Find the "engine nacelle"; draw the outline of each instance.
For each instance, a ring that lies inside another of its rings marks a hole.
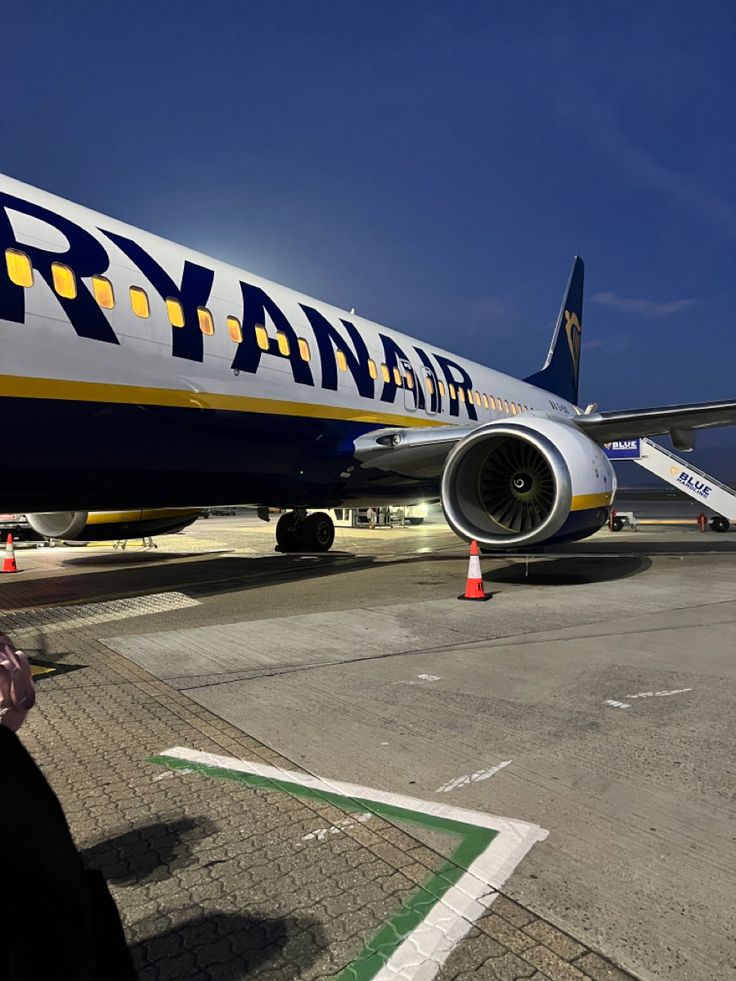
[[[201,513],[201,509],[177,509],[165,509],[107,512],[68,511],[62,512],[28,513],[26,517],[32,529],[45,538],[83,542],[146,537],[158,534],[167,534],[177,532],[191,524]]]
[[[616,486],[616,478],[611,464],[599,446],[574,426],[544,418],[527,416],[523,420],[493,422],[475,429],[455,446],[446,460],[441,485],[441,502],[448,523],[459,536],[486,546],[515,548],[555,541],[570,541],[586,537],[604,525],[608,518]]]

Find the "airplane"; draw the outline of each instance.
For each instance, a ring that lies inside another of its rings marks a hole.
[[[736,401],[604,412],[578,406],[584,266],[576,256],[543,368],[521,380],[161,238],[8,177],[0,177],[0,409],[4,435],[5,477],[0,488],[0,511],[23,511],[41,533],[64,539],[92,534],[89,512],[145,511],[147,534],[171,524],[171,510],[232,502],[286,510],[275,526],[281,551],[326,551],[334,544],[334,522],[320,508],[440,501],[448,524],[460,537],[490,549],[511,550],[585,538],[607,523],[616,488],[616,476],[601,446],[608,441],[670,433],[677,448],[691,448],[696,428],[736,424]],[[136,522],[122,516],[132,537]]]

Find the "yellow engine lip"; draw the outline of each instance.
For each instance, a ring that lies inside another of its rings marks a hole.
[[[195,516],[201,512],[202,508],[173,508],[169,509],[158,509],[115,511],[92,511],[88,512],[87,525],[98,525],[124,523],[181,517],[183,519],[189,516]]]

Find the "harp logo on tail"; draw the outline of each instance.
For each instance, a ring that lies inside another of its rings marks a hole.
[[[578,376],[580,352],[581,340],[581,325],[577,315],[573,312],[566,310],[564,311],[565,325],[565,329],[570,352],[572,358],[576,381]]]

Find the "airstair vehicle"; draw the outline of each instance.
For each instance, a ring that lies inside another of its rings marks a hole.
[[[627,460],[635,463],[706,506],[717,514],[710,520],[711,529],[721,532],[728,531],[732,523],[736,523],[736,490],[717,480],[697,467],[687,463],[672,452],[646,438],[614,442],[605,445],[606,455],[612,460]]]

